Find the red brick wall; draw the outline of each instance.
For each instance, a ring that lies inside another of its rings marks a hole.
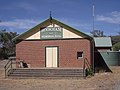
[[[77,58],[77,51],[83,51],[84,57],[86,57],[90,62],[90,54],[91,54],[90,50],[91,44],[90,46],[90,41],[86,39],[79,39],[75,40],[54,40],[38,41],[23,41],[17,44],[16,47],[16,57],[22,59],[28,64],[30,64],[31,67],[45,67],[45,47],[48,46],[58,46],[59,48],[59,67],[69,67],[73,68],[82,67],[83,65],[83,58],[79,60]]]

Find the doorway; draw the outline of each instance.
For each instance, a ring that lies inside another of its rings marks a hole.
[[[58,67],[58,47],[46,47],[46,67]]]

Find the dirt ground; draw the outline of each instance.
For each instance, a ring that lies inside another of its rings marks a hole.
[[[3,68],[6,62],[5,59],[4,61],[0,61],[0,90],[120,90],[120,67],[111,67],[113,72],[114,73],[100,73],[95,74],[95,76],[89,78],[83,79],[85,78],[74,79],[70,78],[64,79],[66,78],[62,79],[39,79],[41,78],[37,79],[5,79],[4,76],[4,68]]]

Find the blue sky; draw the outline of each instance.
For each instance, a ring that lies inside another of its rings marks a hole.
[[[0,0],[0,21],[1,19],[0,25],[0,29],[6,29],[10,31],[21,33],[22,33],[45,20],[48,18],[49,18],[49,12],[52,11],[52,17],[70,26],[88,34],[90,34],[90,30],[91,32],[93,28],[93,16],[92,7],[94,2],[95,8],[95,29],[104,31],[105,35],[117,35],[117,32],[120,32],[120,0]]]

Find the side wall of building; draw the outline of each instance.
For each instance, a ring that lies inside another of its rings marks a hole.
[[[58,46],[59,48],[59,52],[58,50],[59,56],[58,60],[59,59],[58,63],[59,62],[58,66],[62,68],[72,68],[83,67],[83,58],[77,59],[77,52],[83,52],[83,57],[88,59],[90,63],[91,55],[90,57],[91,53],[91,44],[89,40],[87,39],[74,39],[72,40],[45,40],[41,41],[43,40],[37,41],[22,41],[17,44],[16,45],[16,57],[21,59],[25,61],[26,63],[30,65],[31,68],[38,67],[45,67],[45,47],[50,46]]]

